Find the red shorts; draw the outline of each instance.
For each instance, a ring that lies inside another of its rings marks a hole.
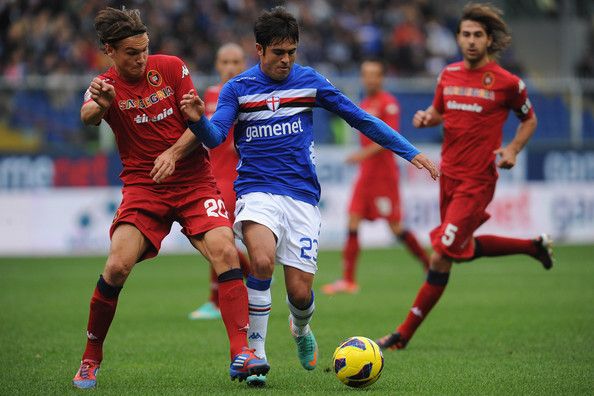
[[[353,192],[349,208],[349,215],[357,215],[364,219],[373,220],[383,218],[391,222],[400,222],[401,216],[399,193],[397,180],[391,181],[374,182],[359,177],[356,182]]]
[[[110,239],[115,230],[122,223],[133,224],[150,242],[151,246],[140,259],[142,260],[156,256],[160,248],[162,240],[169,234],[173,222],[177,221],[182,227],[182,232],[187,236],[198,235],[215,228],[222,226],[231,227],[226,209],[219,191],[214,184],[203,186],[185,186],[181,187],[161,186],[150,187],[144,186],[126,186],[122,189],[123,197],[110,229]]]
[[[455,259],[471,259],[474,254],[474,244],[472,240],[474,231],[491,217],[485,210],[494,196],[495,188],[495,183],[491,183],[454,179],[442,174],[440,178],[440,206],[441,224],[430,232],[430,237],[433,248],[437,253]]]
[[[224,179],[217,179],[217,185],[221,193],[224,202],[228,212],[231,223],[233,223],[235,217],[234,215],[236,203],[236,194],[233,186],[234,180]]]

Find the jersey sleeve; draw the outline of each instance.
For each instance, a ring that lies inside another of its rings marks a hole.
[[[437,83],[432,104],[432,106],[438,113],[443,114],[445,110],[444,108],[443,95],[443,70],[438,77],[437,82]]]
[[[358,107],[354,103],[322,76],[316,73],[317,83],[317,88],[316,105],[321,107],[338,115],[354,128],[358,130],[373,141],[390,150],[409,161],[421,152],[416,148],[405,138],[389,126],[383,121],[369,114]]]
[[[506,102],[509,108],[513,110],[517,117],[522,121],[530,118],[535,114],[528,96],[526,85],[520,78],[513,76],[512,81],[511,88],[507,90],[507,95]]]
[[[228,82],[223,87],[220,93],[216,110],[209,121],[206,116],[202,116],[198,122],[189,124],[190,129],[208,148],[214,148],[223,142],[226,138],[229,130],[236,120],[239,108],[239,104],[237,97],[231,84]]]

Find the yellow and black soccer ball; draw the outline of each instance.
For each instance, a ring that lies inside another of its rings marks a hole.
[[[372,340],[368,338],[360,336],[356,336],[348,339],[341,343],[336,349],[333,356],[333,364],[336,377],[347,386],[360,388],[368,386],[374,383],[380,376],[383,368],[384,362],[383,356],[377,344]]]

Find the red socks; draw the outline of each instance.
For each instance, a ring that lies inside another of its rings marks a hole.
[[[358,235],[357,231],[349,231],[347,241],[343,250],[343,279],[349,282],[356,282],[354,280],[357,261],[360,250],[358,239]]]
[[[218,278],[215,272],[211,265],[210,270],[210,294],[209,301],[213,303],[219,309],[219,289]],[[245,254],[237,248],[239,259],[240,266],[244,279],[250,274],[250,268],[249,261]]]
[[[219,292],[219,304],[223,321],[226,328],[230,343],[230,351],[231,359],[242,351],[242,348],[248,346],[247,339],[247,332],[249,328],[248,297],[246,286],[244,284],[241,270],[237,268],[224,272],[218,276]]]
[[[483,235],[475,237],[475,254],[473,258],[498,256],[518,254],[526,254],[532,256],[536,256],[538,252],[537,246],[532,239],[520,239],[503,237],[492,235]]]
[[[404,230],[400,236],[399,234],[399,239],[403,242],[411,253],[418,258],[421,262],[425,271],[428,271],[429,265],[429,258],[426,252],[419,243],[414,234],[408,230]]]
[[[440,298],[447,284],[449,277],[449,273],[442,273],[429,270],[427,279],[421,287],[411,309],[408,314],[405,320],[396,330],[406,339],[410,340],[416,330]]]
[[[101,275],[91,299],[89,317],[87,328],[87,343],[82,359],[89,359],[101,362],[102,358],[102,346],[115,313],[119,294],[123,287],[115,287],[110,285],[105,282]]]

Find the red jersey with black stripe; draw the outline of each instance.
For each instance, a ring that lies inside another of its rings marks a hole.
[[[398,175],[398,170],[394,154],[391,150],[383,149],[381,151],[361,161],[360,166],[360,177],[369,180],[377,180],[382,183],[391,181],[397,183]],[[360,107],[367,112],[383,121],[394,130],[399,130],[400,118],[400,107],[396,98],[388,92],[380,91],[372,96],[368,96],[361,101]],[[361,133],[359,133],[361,146],[365,147],[373,143],[369,138]]]
[[[446,67],[439,76],[433,103],[433,107],[443,115],[444,137],[441,169],[444,174],[454,179],[470,179],[489,182],[496,181],[498,176],[493,151],[501,147],[503,135],[502,129],[511,109],[521,121],[531,118],[534,113],[527,92],[526,87],[522,80],[492,61],[482,67],[475,69],[467,69],[462,62],[454,63]]]
[[[99,77],[114,86],[116,95],[110,107],[105,113],[103,117],[114,133],[123,167],[120,177],[125,185],[155,185],[150,173],[158,156],[173,145],[187,129],[186,121],[178,106],[184,94],[195,88],[188,70],[183,61],[177,57],[164,55],[148,55],[145,77],[135,82],[129,82],[121,78],[113,66]],[[207,150],[201,145],[190,154],[177,162],[175,172],[163,181],[163,185],[197,185],[213,182]],[[89,91],[85,95],[85,103],[91,101]]]

